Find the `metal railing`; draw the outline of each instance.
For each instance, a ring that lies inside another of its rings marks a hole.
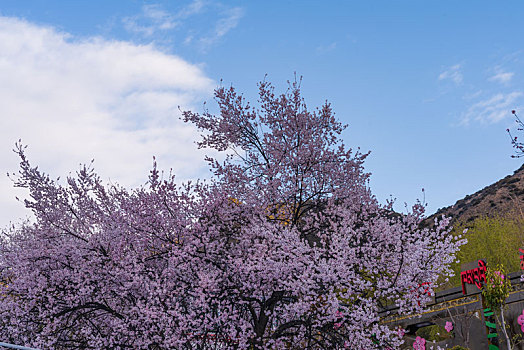
[[[8,343],[0,342],[0,349],[8,348],[9,349],[29,350],[40,350],[38,349],[28,347],[11,344]]]

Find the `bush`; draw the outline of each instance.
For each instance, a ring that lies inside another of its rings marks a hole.
[[[453,231],[455,235],[462,234],[464,229],[469,229],[465,235],[469,243],[462,246],[456,256],[458,260],[451,265],[455,275],[449,278],[449,282],[444,284],[440,289],[445,289],[461,285],[460,272],[461,274],[461,264],[481,259],[485,259],[489,266],[504,265],[508,272],[520,271],[520,262],[518,258],[517,252],[523,238],[524,226],[524,218],[516,213],[508,213],[508,215],[492,217],[485,216],[477,218],[473,222],[465,223],[457,223]],[[440,282],[444,283],[445,276],[441,276]]]
[[[470,349],[459,345],[457,345],[449,349],[452,350],[468,350]]]
[[[423,327],[416,331],[416,335],[421,337],[427,340],[428,341],[441,341],[447,339],[451,337],[449,333],[446,331],[444,327],[437,325],[433,325],[429,326]]]

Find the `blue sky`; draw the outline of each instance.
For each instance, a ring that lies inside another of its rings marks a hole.
[[[104,178],[132,187],[144,183],[154,154],[164,169],[172,168],[181,180],[202,176],[205,172],[204,152],[195,150],[196,130],[178,121],[178,105],[201,112],[204,100],[213,107],[212,91],[222,79],[224,85],[233,85],[254,101],[257,83],[266,75],[281,92],[296,73],[303,77],[303,93],[310,108],[329,100],[339,118],[350,126],[343,135],[346,145],[372,151],[365,168],[372,173],[371,188],[382,203],[391,196],[397,199],[397,211],[421,198],[423,187],[429,214],[514,172],[523,162],[510,157],[513,152],[505,128],[514,128],[511,110],[523,111],[524,3],[517,1],[250,1],[101,1],[3,0],[0,4],[0,125],[0,166],[2,173],[17,171],[17,157],[10,151],[18,138],[29,145],[28,156],[54,177],[78,170],[78,164],[95,159],[95,167]],[[13,198],[20,194],[4,176],[0,181],[0,226],[26,214]]]

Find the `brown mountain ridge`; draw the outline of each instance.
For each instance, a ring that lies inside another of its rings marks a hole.
[[[504,215],[511,212],[523,216],[524,210],[524,164],[520,168],[513,173],[471,195],[468,195],[462,199],[458,200],[454,205],[439,209],[437,212],[426,219],[426,222],[433,222],[435,217],[439,217],[444,214],[451,217],[453,222],[470,222],[481,216],[489,216]]]

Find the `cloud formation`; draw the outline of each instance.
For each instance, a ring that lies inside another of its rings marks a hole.
[[[230,8],[222,12],[220,17],[216,23],[213,31],[200,39],[200,43],[202,44],[204,48],[210,46],[214,44],[231,30],[235,28],[244,14],[244,10],[239,7],[233,7],[235,8]]]
[[[327,53],[331,52],[336,49],[337,45],[337,42],[333,42],[328,45],[321,45],[316,47],[315,50],[318,55],[326,54]]]
[[[462,124],[468,125],[472,121],[476,121],[482,123],[496,123],[511,116],[511,110],[515,108],[516,105],[522,104],[524,93],[518,91],[507,93],[498,93],[486,99],[484,99],[470,106],[466,112],[462,115]]]
[[[461,72],[461,66],[459,63],[448,68],[439,75],[438,80],[450,80],[456,84],[456,85],[460,85],[461,84],[463,80],[463,76]]]
[[[205,2],[202,0],[193,0],[191,3],[177,10],[169,11],[164,7],[159,4],[147,4],[142,6],[141,12],[133,16],[123,17],[122,23],[127,31],[137,35],[148,40],[157,39],[161,41],[165,41],[165,34],[173,34],[175,31],[185,39],[182,42],[186,45],[195,44],[198,49],[205,52],[211,47],[218,43],[224,36],[237,26],[240,20],[244,15],[244,9],[240,7],[229,7],[219,2]],[[192,25],[196,23],[202,24],[202,20],[206,24],[200,27]]]
[[[149,4],[142,7],[142,13],[138,15],[126,17],[122,19],[125,29],[134,33],[140,34],[146,37],[149,37],[159,31],[164,31],[174,29],[178,24],[174,17],[162,9],[159,5]]]
[[[205,3],[201,0],[194,0],[188,5],[184,7],[174,14],[167,11],[159,4],[146,4],[142,6],[141,13],[133,16],[124,17],[122,20],[125,29],[133,33],[139,34],[147,38],[150,37],[159,32],[165,32],[174,29],[182,24],[183,20],[191,16],[201,13],[205,7]]]
[[[126,186],[136,186],[145,182],[152,163],[152,156],[156,155],[161,168],[170,169],[182,179],[198,176],[202,170],[202,152],[197,150],[193,142],[197,136],[194,128],[179,121],[179,108],[201,110],[202,101],[210,98],[215,83],[197,66],[178,57],[161,52],[151,45],[137,45],[127,42],[91,38],[78,40],[51,27],[42,27],[17,18],[0,17],[0,112],[0,194],[0,228],[27,213],[13,198],[18,193],[4,174],[18,170],[18,159],[11,151],[16,140],[20,139],[29,146],[28,155],[32,161],[54,177],[76,171],[80,163],[87,163],[94,157],[95,167],[104,180],[110,179]],[[150,16],[166,26],[172,25],[163,13],[151,9]]]
[[[503,84],[505,84],[509,83],[514,75],[514,73],[512,72],[505,72],[499,69],[497,69],[495,74],[488,79],[490,81],[497,82]]]

